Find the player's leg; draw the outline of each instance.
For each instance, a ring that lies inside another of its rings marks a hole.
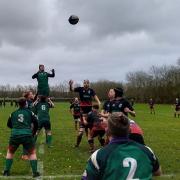
[[[85,129],[83,124],[80,124],[79,132],[78,133],[75,147],[79,147],[79,146],[81,142],[84,131],[84,129]]]
[[[98,139],[102,147],[103,146],[105,145],[105,139],[103,138],[105,134],[105,130],[99,130],[98,133]]]
[[[17,139],[18,140],[11,138],[10,137],[9,146],[7,152],[6,158],[5,167],[3,174],[3,176],[9,176],[10,174],[11,166],[12,168],[14,154],[17,149],[19,146],[19,140]]]
[[[51,123],[48,119],[47,121],[45,121],[43,125],[45,130],[46,138],[46,144],[49,146],[47,147],[51,147],[52,141],[52,136],[51,127]]]
[[[27,150],[28,154],[31,167],[33,175],[33,177],[37,177],[41,175],[40,174],[37,170],[37,157],[36,152],[35,145],[33,137],[29,136],[24,138],[24,142],[22,143],[24,148]]]

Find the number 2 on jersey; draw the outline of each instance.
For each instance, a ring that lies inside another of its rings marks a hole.
[[[129,158],[125,158],[123,161],[123,167],[126,167],[124,168],[129,167],[130,167],[129,173],[126,179],[127,180],[139,180],[137,179],[133,179],[134,176],[136,171],[137,165],[137,161],[135,159],[128,157]]]

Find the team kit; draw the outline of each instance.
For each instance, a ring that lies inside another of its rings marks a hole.
[[[143,136],[143,131],[139,125],[132,119],[136,114],[132,104],[124,98],[124,92],[122,87],[110,88],[106,100],[102,105],[95,91],[90,86],[89,80],[83,80],[83,87],[74,87],[74,83],[71,79],[69,82],[69,91],[77,93],[78,96],[74,98],[71,102],[69,110],[74,120],[75,131],[78,131],[74,148],[78,148],[81,144],[83,136],[87,139],[87,143],[89,147],[90,156],[81,178],[83,180],[109,180],[152,179],[152,176],[157,176],[161,175],[161,168],[157,157],[149,147],[147,146]],[[32,174],[34,178],[41,176],[37,169],[38,164],[35,145],[41,129],[44,129],[46,136],[46,144],[50,149],[52,146],[52,139],[50,115],[49,113],[51,108],[54,108],[54,104],[50,98],[50,90],[47,79],[55,77],[55,70],[52,69],[51,73],[46,72],[44,65],[39,65],[39,71],[32,76],[32,79],[37,79],[38,84],[36,96],[31,90],[24,93],[18,101],[19,108],[10,114],[7,124],[11,131],[4,169],[3,176],[10,176],[14,155],[19,146],[23,145],[22,154],[22,160],[29,160],[32,171]],[[94,143],[96,137],[102,147],[100,149],[96,149]],[[154,104],[152,100],[150,100],[149,104],[152,111]],[[177,113],[179,111],[178,107],[180,106],[178,100],[176,110]]]

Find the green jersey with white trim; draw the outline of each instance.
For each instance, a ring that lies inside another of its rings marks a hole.
[[[38,120],[37,119],[33,112],[32,112],[26,108],[19,108],[19,109],[13,112],[10,116],[8,120],[8,121],[7,125],[12,129],[11,132],[11,137],[17,136],[32,135],[32,123],[35,123],[33,122]]]
[[[123,139],[117,139],[113,141],[108,145],[92,154],[91,158],[89,160],[85,171],[83,175],[83,179],[86,180],[86,179],[91,180],[131,180],[135,179],[138,180],[148,180],[152,179],[152,174],[159,169],[159,165],[158,161],[156,157],[150,148],[147,147],[126,139],[122,140]]]
[[[35,113],[37,114],[38,120],[39,121],[49,121],[50,119],[49,110],[52,106],[47,102],[38,102],[35,106]]]

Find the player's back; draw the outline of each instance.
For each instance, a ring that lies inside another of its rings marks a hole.
[[[131,141],[127,141],[129,142],[115,143],[109,144],[109,145],[102,149],[97,152],[96,160],[102,171],[102,177],[98,179],[107,180],[116,180],[135,179],[142,179],[147,180],[151,179],[152,175],[153,168],[152,163],[153,155],[149,150],[149,149],[144,146]],[[100,160],[98,162],[98,159],[102,159]]]
[[[38,117],[38,121],[47,120],[51,119],[50,118],[49,114],[50,104],[47,102],[38,102],[35,106],[35,110]]]
[[[14,136],[21,135],[25,134],[30,135],[32,134],[31,126],[32,120],[32,112],[26,108],[19,108],[19,109],[15,111],[11,114],[10,119],[12,127],[12,135]]]

